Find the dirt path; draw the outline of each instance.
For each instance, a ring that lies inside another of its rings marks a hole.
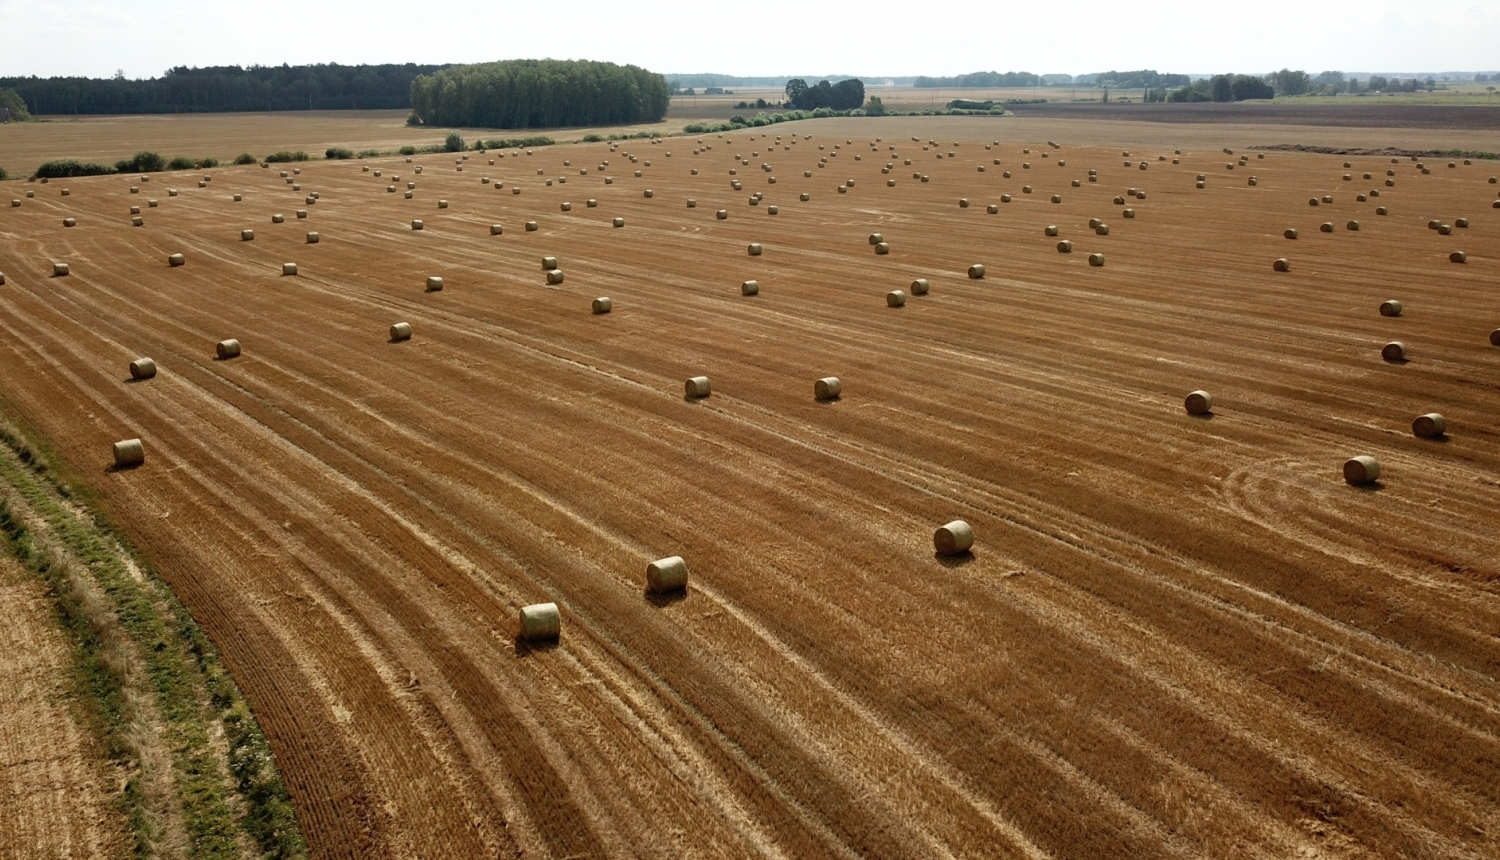
[[[1500,525],[1500,354],[1486,340],[1499,321],[1500,214],[1487,168],[1277,153],[1242,166],[1215,149],[1001,145],[954,132],[980,126],[927,121],[920,141],[831,136],[852,120],[795,143],[747,136],[589,147],[454,159],[302,164],[296,191],[272,169],[105,179],[28,186],[38,196],[1,213],[0,392],[58,447],[209,631],[263,722],[316,856],[1483,857],[1500,852],[1500,686]],[[540,650],[515,641],[517,607],[545,599],[564,607],[563,642]],[[675,553],[689,559],[694,583],[682,600],[652,601],[642,593],[645,563]],[[956,561],[933,557],[932,528],[958,516],[976,527],[976,553]],[[1349,488],[1338,467],[1356,452],[1378,455],[1387,472],[1378,490]],[[109,443],[139,435],[149,452],[142,469],[107,471]],[[1436,409],[1451,422],[1446,442],[1413,439],[1411,418]],[[1215,393],[1213,418],[1185,416],[1181,398],[1200,386]],[[921,277],[933,291],[890,310],[884,295]],[[846,386],[838,403],[814,402],[812,380],[833,374]],[[147,354],[162,368],[155,380],[127,383],[126,363]],[[1408,365],[1382,363],[1380,346],[1400,337],[1412,351]],[[711,376],[712,398],[684,401],[684,378]],[[541,256],[559,256],[566,283],[545,286]],[[243,357],[213,361],[214,342],[238,337]],[[1441,236],[1426,221],[1463,216],[1471,226]],[[413,324],[411,342],[386,342],[395,321]],[[1407,303],[1398,319],[1376,312],[1387,297]],[[879,230],[892,251],[876,257],[866,237]],[[588,313],[598,295],[613,297],[613,314]]]
[[[103,758],[69,706],[70,655],[41,584],[8,556],[0,556],[0,845],[6,858],[112,858],[120,856],[122,823],[110,805],[118,791]]]

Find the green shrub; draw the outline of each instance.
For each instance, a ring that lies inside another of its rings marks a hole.
[[[283,150],[271,154],[266,157],[266,162],[271,163],[299,162],[310,160],[306,152],[302,151],[289,152]]]
[[[585,142],[595,143],[596,142],[601,142],[605,139],[600,135],[596,133],[590,133],[585,135],[582,139]]]
[[[379,157],[381,154],[379,150],[371,149],[367,149],[359,152],[358,157],[362,159],[372,157]]]
[[[116,168],[108,165],[89,162],[81,163],[72,159],[48,161],[38,168],[35,175],[39,178],[62,178],[113,174],[117,172]]]
[[[257,159],[252,155],[248,153],[242,153],[234,159],[234,164],[243,166],[246,165],[252,165],[258,163]]]
[[[187,170],[195,169],[196,163],[194,160],[184,157],[179,156],[172,159],[167,165],[167,169],[172,171]]]
[[[731,116],[729,121],[731,125],[740,126],[745,126],[749,124],[745,117],[739,114]]]
[[[197,168],[204,169],[213,168],[219,166],[218,160],[212,157],[206,157],[197,162]]]
[[[465,148],[465,143],[462,137],[456,132],[450,132],[445,139],[444,146],[444,151],[452,153],[462,152]]]
[[[404,145],[398,149],[398,154],[405,156],[413,155],[417,153],[416,147],[411,145]]]
[[[0,181],[8,179],[8,174],[3,167],[0,167]]]
[[[346,160],[354,158],[354,152],[347,148],[335,147],[331,147],[326,150],[325,158],[329,160]]]
[[[494,149],[520,148],[537,147],[555,145],[555,140],[545,136],[534,136],[523,138],[516,138],[501,140],[493,139],[482,142],[483,148]],[[481,142],[476,142],[476,149],[481,147]]]
[[[406,121],[406,125],[410,127],[414,127],[422,125],[422,121],[415,111],[412,111],[409,115]]]
[[[135,154],[133,158],[116,162],[115,169],[119,172],[158,172],[164,169],[166,162],[164,158],[155,152],[147,151],[142,151]]]

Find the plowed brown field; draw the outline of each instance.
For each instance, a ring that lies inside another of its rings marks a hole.
[[[1500,219],[1491,165],[1428,163],[1276,153],[1232,170],[1218,150],[1183,152],[1028,145],[835,138],[811,122],[812,137],[678,139],[489,156],[382,161],[303,164],[297,192],[271,168],[218,169],[204,189],[188,174],[4,184],[38,194],[0,212],[0,390],[8,409],[52,442],[209,630],[259,714],[318,857],[1496,857],[1500,848],[1500,375]],[[561,643],[535,649],[515,641],[517,607],[542,600],[563,607]],[[684,598],[647,599],[645,564],[668,554],[686,557],[694,577]],[[975,526],[972,557],[935,558],[932,529],[958,517]],[[1357,453],[1379,457],[1385,475],[1372,489],[1345,485],[1340,464]],[[145,466],[108,471],[110,442],[142,437]],[[1449,419],[1447,439],[1414,439],[1411,419],[1436,410]],[[1214,393],[1213,417],[1186,416],[1182,397],[1198,387]],[[932,292],[887,309],[885,293],[926,277]],[[127,383],[126,363],[144,354],[162,367],[155,380]],[[842,400],[815,402],[813,380],[840,376]],[[684,378],[710,376],[712,398],[685,401]],[[541,256],[558,256],[566,283],[545,287]],[[214,342],[232,336],[244,356],[215,362]],[[1382,362],[1381,345],[1399,338],[1410,362]],[[412,341],[388,343],[388,325],[410,321]],[[590,299],[608,295],[614,313],[590,315]],[[876,257],[866,236],[879,231],[892,251]],[[1406,305],[1395,319],[1376,311],[1390,297]],[[1426,223],[1470,221],[1442,236]]]

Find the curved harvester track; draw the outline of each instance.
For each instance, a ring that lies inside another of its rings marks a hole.
[[[46,436],[179,593],[223,653],[270,739],[316,857],[1495,857],[1500,816],[1500,352],[1486,338],[1500,323],[1500,216],[1488,167],[1310,155],[1227,156],[1218,152],[1084,148],[833,138],[772,135],[634,142],[452,157],[303,164],[295,193],[272,166],[186,174],[53,181],[0,216],[0,392],[9,410]],[[561,643],[537,649],[516,640],[516,609],[545,600],[563,607]],[[693,576],[685,597],[646,596],[645,564],[669,554],[686,558]],[[974,525],[975,553],[958,561],[933,556],[931,530],[956,517]],[[1385,474],[1375,489],[1346,486],[1339,465],[1357,453],[1378,456]],[[107,471],[110,442],[139,435],[148,457],[138,470]],[[1448,416],[1446,440],[1414,439],[1409,422],[1431,410]],[[1213,417],[1185,415],[1181,398],[1198,387],[1214,393]],[[883,295],[921,277],[932,291],[889,310]],[[131,384],[125,366],[138,355],[156,359],[159,377]],[[815,402],[812,381],[833,374],[844,382],[838,402]],[[685,401],[683,379],[709,375],[713,397]],[[566,282],[546,287],[541,256],[558,256]],[[213,343],[232,336],[244,356],[213,361]],[[1405,341],[1409,363],[1383,363],[1381,345]],[[388,343],[387,327],[404,319],[414,339]],[[879,230],[892,250],[877,257],[865,239]],[[592,316],[589,301],[607,294],[615,311]],[[1403,300],[1402,317],[1379,316],[1386,298]],[[1425,224],[1470,219],[1445,237]]]

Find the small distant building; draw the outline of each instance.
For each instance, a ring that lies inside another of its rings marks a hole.
[[[724,89],[720,87],[704,87],[704,95],[721,95],[725,93]]]

